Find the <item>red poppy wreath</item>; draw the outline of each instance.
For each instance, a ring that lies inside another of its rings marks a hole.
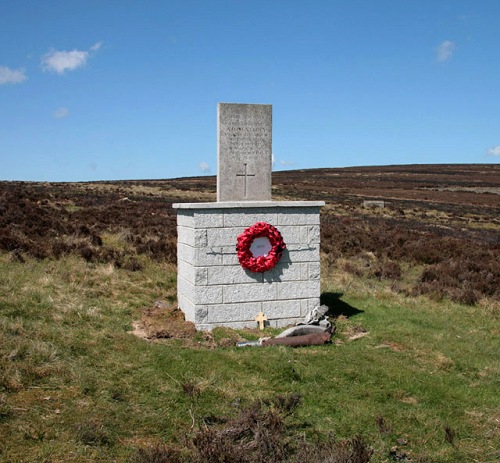
[[[253,272],[265,272],[273,268],[279,261],[286,246],[280,232],[273,226],[265,222],[257,222],[238,236],[236,249],[238,258],[241,266]]]

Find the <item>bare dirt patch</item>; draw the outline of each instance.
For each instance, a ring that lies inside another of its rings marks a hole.
[[[185,320],[183,312],[176,307],[171,307],[161,301],[157,301],[152,307],[147,307],[142,310],[141,319],[135,322],[132,334],[144,339],[152,340],[157,339],[191,339],[195,336],[196,332],[194,324]]]

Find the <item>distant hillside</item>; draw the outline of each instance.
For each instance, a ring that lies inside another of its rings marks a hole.
[[[324,200],[331,203],[358,205],[364,200],[385,200],[402,207],[407,207],[412,204],[423,207],[428,203],[439,209],[447,209],[459,213],[462,208],[471,206],[481,208],[482,212],[492,216],[500,215],[500,164],[448,164],[446,165],[408,165],[332,168],[279,171],[273,172],[273,199],[297,199]],[[189,190],[213,195],[212,200],[215,200],[216,184],[216,176],[203,176],[164,180],[169,184],[181,190]],[[159,181],[149,181],[155,183]]]
[[[273,200],[324,200],[326,204],[321,213],[321,250],[328,267],[340,267],[356,274],[379,278],[400,278],[404,267],[416,267],[422,275],[399,290],[447,295],[457,300],[473,303],[483,296],[499,298],[500,252],[500,165],[419,165],[317,169],[274,172],[273,177]],[[175,202],[216,201],[216,182],[214,176],[163,180],[143,180],[67,183],[0,182],[0,250],[8,252],[19,261],[31,256],[39,259],[58,258],[75,253],[90,262],[112,262],[115,266],[139,270],[141,256],[148,256],[155,260],[176,263],[176,211],[170,206]],[[368,252],[374,261],[360,263],[359,258]],[[377,207],[367,207],[367,201],[374,201]],[[117,240],[125,240],[118,248],[113,241]],[[345,265],[345,258],[353,262]],[[416,274],[411,268],[407,274]]]
[[[362,199],[382,199],[400,202],[431,202],[464,206],[471,205],[498,208],[500,201],[500,164],[470,165],[460,165],[415,165],[362,167],[304,170],[277,172],[273,174],[273,185],[283,194],[297,197],[302,195],[312,199],[332,199],[357,203]]]

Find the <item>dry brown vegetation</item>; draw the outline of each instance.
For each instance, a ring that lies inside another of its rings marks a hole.
[[[426,165],[304,170],[278,172],[273,175],[273,199],[325,200],[327,204],[321,214],[322,252],[328,266],[341,266],[342,270],[361,276],[392,281],[394,289],[410,295],[427,294],[435,298],[447,297],[457,302],[474,304],[483,297],[498,299],[500,294],[500,165]],[[26,255],[41,259],[57,259],[64,255],[75,254],[90,262],[110,262],[120,269],[141,270],[140,256],[146,255],[156,260],[176,263],[176,217],[171,205],[175,202],[215,201],[215,177],[197,177],[183,179],[78,183],[48,183],[0,182],[0,250],[11,252],[13,259],[22,261]],[[409,285],[397,285],[408,268],[419,268],[418,278]],[[384,207],[363,207],[364,200],[384,201]]]
[[[228,419],[210,416],[205,418],[203,425],[186,444],[182,451],[167,445],[158,445],[138,450],[133,463],[181,463],[187,461],[198,463],[265,463],[269,462],[310,463],[368,463],[373,455],[373,449],[359,436],[346,440],[337,440],[331,435],[326,442],[308,442],[299,431],[300,427],[292,421],[293,415],[301,400],[299,394],[291,394],[287,396],[277,396],[270,400],[256,401],[240,412],[236,418]]]

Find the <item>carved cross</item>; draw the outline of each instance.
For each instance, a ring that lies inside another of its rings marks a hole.
[[[262,330],[264,329],[264,322],[268,320],[267,315],[266,317],[262,311],[261,310],[255,319],[259,324],[259,329]]]
[[[244,196],[246,199],[248,195],[248,191],[247,178],[250,177],[254,177],[255,175],[256,174],[251,174],[247,172],[247,163],[244,163],[244,173],[238,174],[235,175],[238,177],[244,177]]]

